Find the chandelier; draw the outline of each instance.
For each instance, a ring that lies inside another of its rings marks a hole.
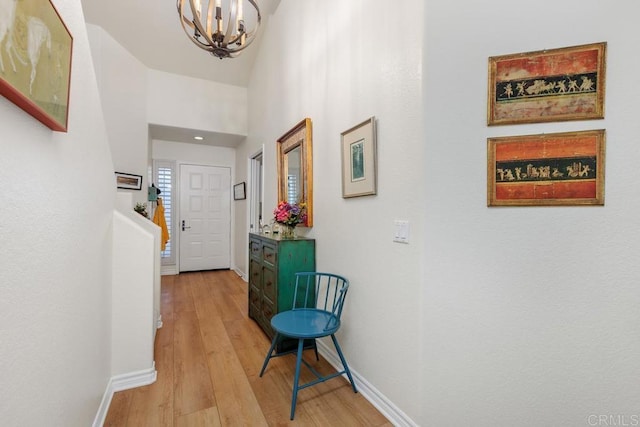
[[[254,0],[247,0],[255,9],[257,17],[253,31],[248,31],[245,22],[243,0],[228,0],[228,18],[225,29],[223,18],[222,0],[177,0],[177,7],[183,29],[191,41],[197,46],[207,51],[220,59],[236,57],[243,50],[252,43],[255,38],[261,19],[260,11]]]

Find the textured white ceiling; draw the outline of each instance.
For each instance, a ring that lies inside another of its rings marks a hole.
[[[246,87],[255,58],[260,47],[261,33],[269,16],[277,7],[280,0],[256,0],[262,14],[262,23],[257,39],[236,58],[221,60],[200,49],[188,40],[180,24],[175,0],[82,0],[82,5],[87,22],[101,27],[132,54],[149,68],[233,85]]]

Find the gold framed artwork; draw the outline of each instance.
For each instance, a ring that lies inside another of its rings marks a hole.
[[[305,118],[277,140],[278,197],[278,201],[285,201],[291,204],[305,203],[307,216],[305,222],[300,225],[311,228],[313,224],[313,170],[312,123],[311,118]]]
[[[376,124],[375,117],[371,117],[341,134],[342,172],[342,197],[347,198],[370,195],[375,195],[377,191],[377,181]]]
[[[0,93],[5,97],[30,114],[52,130],[66,132],[68,119],[70,81],[73,38],[50,0],[5,0],[0,3]]]
[[[489,59],[488,107],[487,116],[488,125],[497,125],[559,121],[599,119],[604,118],[606,42],[585,45],[491,57]]]
[[[488,162],[487,175],[488,189],[488,206],[507,206],[604,205],[605,131],[600,130],[521,136],[487,138]]]

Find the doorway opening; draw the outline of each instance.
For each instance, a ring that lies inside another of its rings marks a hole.
[[[258,152],[254,153],[250,159],[249,194],[249,228],[250,232],[258,233],[263,225],[265,225],[263,214],[263,175],[264,171],[263,166],[263,147]]]

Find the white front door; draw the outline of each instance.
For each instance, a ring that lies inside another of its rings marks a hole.
[[[180,233],[180,272],[230,268],[230,172],[230,168],[193,165],[180,165],[180,203],[178,229]]]

